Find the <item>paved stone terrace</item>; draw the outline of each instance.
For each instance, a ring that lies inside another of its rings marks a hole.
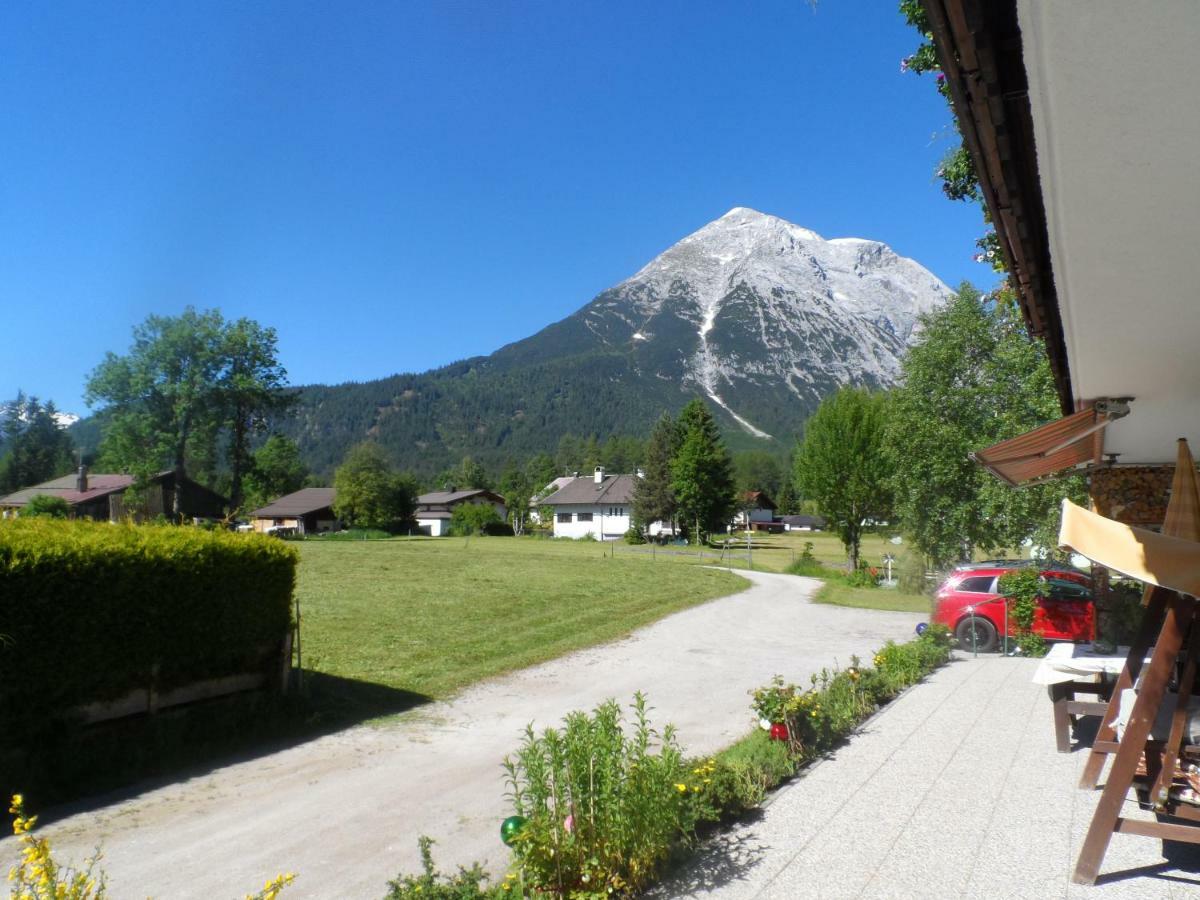
[[[700,897],[727,900],[802,898],[1195,898],[1200,897],[1200,846],[1171,844],[1165,852],[1162,841],[1129,835],[1114,835],[1096,887],[1075,886],[1069,878],[1099,794],[1075,788],[1086,757],[1086,747],[1067,754],[1056,753],[1050,703],[1044,686],[1031,684],[1035,661],[984,656],[959,659],[891,704],[831,759],[821,762],[775,796],[761,817],[710,843],[695,863],[654,894],[659,897]],[[1150,817],[1127,802],[1127,817]]]

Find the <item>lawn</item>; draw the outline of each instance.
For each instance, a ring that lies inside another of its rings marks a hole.
[[[923,613],[927,614],[931,612],[931,598],[927,595],[903,592],[899,590],[875,587],[853,587],[834,581],[827,581],[813,598],[813,602],[858,608]]]
[[[304,669],[425,697],[442,698],[475,681],[560,656],[573,650],[618,638],[672,612],[743,589],[749,584],[735,574],[631,554],[615,554],[605,544],[490,537],[341,542],[304,541],[296,544],[301,554],[297,592],[302,612],[302,646]]]

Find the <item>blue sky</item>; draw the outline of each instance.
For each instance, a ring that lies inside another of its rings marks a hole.
[[[733,3],[673,2],[206,2],[6,3],[0,13],[0,94],[3,176],[0,181],[0,400],[22,388],[80,413],[85,377],[107,351],[125,352],[133,326],[151,313],[173,314],[189,304],[274,325],[292,383],[364,380],[486,353],[562,318],[684,236],[735,206],[753,206],[829,236],[881,239],[950,282],[992,279],[971,257],[981,226],[978,209],[944,199],[931,173],[950,144],[950,114],[930,82],[898,71],[916,40],[889,0]]]

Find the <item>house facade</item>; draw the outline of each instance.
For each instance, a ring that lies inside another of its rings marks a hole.
[[[765,492],[759,491],[747,491],[738,496],[739,507],[732,524],[735,529],[769,530],[775,520],[777,506]]]
[[[590,536],[598,540],[615,540],[623,537],[632,525],[632,501],[636,475],[608,475],[602,467],[597,467],[591,477],[572,477],[555,492],[543,498],[539,504],[539,511],[553,510],[553,529],[555,537],[580,538]]]
[[[332,510],[336,495],[335,488],[305,488],[276,499],[266,506],[249,513],[253,530],[259,533],[277,533],[282,530],[288,530],[300,534],[312,534],[338,530],[343,526]]]
[[[138,504],[126,504],[125,493],[134,485],[134,475],[91,473],[82,465],[78,472],[15,492],[0,499],[0,516],[6,518],[16,515],[34,496],[43,495],[59,497],[68,503],[71,517],[118,522],[130,516],[140,521],[163,515],[170,517],[174,509],[176,493],[180,495],[180,507],[185,518],[202,519],[224,518],[228,500],[215,492],[185,477],[177,481],[174,471],[166,471],[151,477]]]
[[[417,508],[414,515],[421,532],[430,536],[442,536],[448,533],[454,508],[463,504],[488,504],[494,507],[501,520],[507,519],[507,508],[504,498],[492,491],[481,489],[442,491],[423,494],[417,498]]]

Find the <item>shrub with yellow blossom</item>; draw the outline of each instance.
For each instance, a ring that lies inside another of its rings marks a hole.
[[[22,847],[19,863],[11,868],[8,873],[11,900],[98,900],[106,896],[104,874],[96,869],[100,856],[99,852],[86,860],[83,868],[79,870],[64,866],[55,860],[48,839],[33,836],[38,817],[26,815],[23,796],[17,793],[11,798],[9,813],[13,815],[13,832],[18,838]]]
[[[37,837],[33,834],[38,817],[26,815],[23,794],[16,794],[11,797],[9,812],[13,817],[13,831],[22,846],[20,861],[9,870],[10,900],[103,900],[107,895],[105,874],[97,867],[101,856],[99,850],[85,860],[83,868],[79,870],[64,865],[54,859],[48,839]],[[286,873],[266,882],[263,889],[256,893],[245,895],[245,900],[276,900],[280,892],[296,879],[295,873]]]

